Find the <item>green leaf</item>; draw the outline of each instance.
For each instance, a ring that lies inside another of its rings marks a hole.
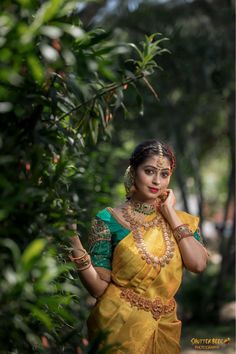
[[[35,306],[32,306],[31,309],[31,315],[38,320],[44,325],[45,325],[48,330],[52,330],[52,329],[54,326],[52,321],[48,314],[44,311],[43,311],[39,308]]]
[[[35,80],[39,82],[39,83],[43,83],[42,82],[44,78],[44,70],[42,66],[40,61],[39,61],[38,57],[37,57],[33,54],[29,55],[28,55],[27,59],[29,67]]]
[[[58,51],[51,46],[50,46],[47,44],[43,43],[40,47],[41,52],[44,58],[49,62],[55,62],[59,57]]]
[[[134,43],[128,43],[128,45],[135,49],[136,53],[137,52],[141,59],[143,59],[143,54],[139,49]]]
[[[89,123],[90,133],[94,144],[98,143],[97,142],[99,129],[99,120],[96,118],[90,118]]]
[[[46,241],[43,239],[37,239],[32,242],[29,245],[23,253],[21,258],[22,266],[23,264],[24,268],[29,269],[31,266],[32,261],[41,256],[42,253],[45,248],[46,244]]]
[[[55,39],[56,39],[62,36],[63,32],[61,28],[54,26],[45,26],[47,25],[43,26],[40,30],[41,33],[50,38]]]
[[[34,20],[29,27],[26,33],[22,36],[21,41],[23,44],[27,44],[31,42],[33,37],[36,35],[42,25],[50,20],[55,17],[60,8],[65,1],[66,0],[51,0],[44,3],[43,4],[36,13],[34,17]]]
[[[64,31],[71,35],[73,37],[77,39],[79,39],[83,38],[85,34],[84,30],[80,27],[72,25],[64,24],[60,27],[62,27]]]

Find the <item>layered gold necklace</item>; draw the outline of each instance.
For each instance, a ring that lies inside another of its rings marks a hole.
[[[171,234],[170,227],[161,214],[157,214],[155,206],[150,206],[148,213],[139,210],[148,210],[149,206],[146,203],[142,209],[138,208],[136,202],[129,200],[122,209],[122,214],[125,221],[129,224],[134,238],[135,244],[143,260],[145,260],[147,264],[151,264],[155,269],[159,265],[162,267],[169,263],[174,254],[174,243],[171,239]],[[160,227],[162,232],[163,237],[165,246],[165,250],[164,254],[160,258],[152,254],[147,250],[147,246],[143,239],[142,232],[154,227]],[[150,221],[144,221],[146,215],[150,215],[155,213],[157,215]],[[144,214],[143,217],[139,214]],[[139,205],[143,203],[139,203]]]

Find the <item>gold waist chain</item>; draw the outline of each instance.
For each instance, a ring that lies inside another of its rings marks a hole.
[[[167,304],[163,304],[163,303],[160,297],[156,297],[154,300],[148,299],[136,293],[133,289],[125,288],[121,288],[120,298],[124,299],[130,303],[132,307],[134,306],[142,310],[151,312],[154,319],[157,320],[163,315],[171,312],[174,311],[176,303],[173,297],[171,300],[169,300]]]

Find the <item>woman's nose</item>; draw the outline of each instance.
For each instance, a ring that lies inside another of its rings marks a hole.
[[[153,179],[153,183],[156,184],[160,184],[160,176],[161,175],[158,174],[154,175]]]

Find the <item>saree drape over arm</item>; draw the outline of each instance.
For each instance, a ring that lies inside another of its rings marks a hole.
[[[159,265],[155,268],[142,259],[134,240],[133,234],[118,222],[112,208],[107,208],[97,214],[96,219],[101,227],[93,233],[89,249],[93,264],[98,269],[103,269],[105,273],[109,275],[110,282],[103,295],[99,298],[88,319],[88,331],[90,339],[94,338],[99,330],[109,330],[108,344],[118,343],[116,349],[109,353],[124,354],[176,354],[180,352],[181,321],[176,316],[177,307],[174,297],[182,281],[183,263],[179,249],[172,233],[170,238],[174,241],[173,250],[173,256],[163,268]],[[165,243],[161,228],[157,226],[143,232],[143,238],[149,252],[160,257],[165,253]],[[178,215],[183,223],[187,223],[197,239],[200,241],[200,237],[196,230],[198,226],[198,218],[184,212],[178,211]],[[153,219],[150,214],[145,220],[149,221]]]

